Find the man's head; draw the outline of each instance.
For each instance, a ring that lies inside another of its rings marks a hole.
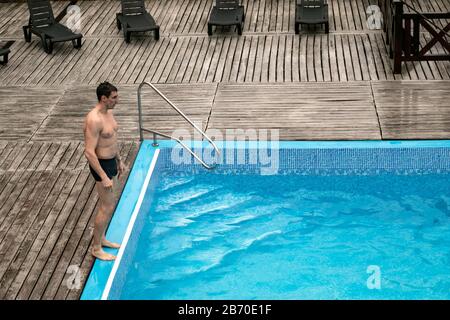
[[[97,95],[98,101],[106,106],[107,109],[113,109],[116,104],[117,104],[118,100],[117,88],[113,85],[108,82],[105,81],[98,86],[96,91]]]

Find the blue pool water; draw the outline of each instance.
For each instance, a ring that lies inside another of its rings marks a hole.
[[[175,143],[165,141],[158,150],[149,141],[143,141],[107,233],[107,238],[123,244],[120,251],[107,250],[119,256],[115,263],[96,260],[83,291],[81,299],[450,299],[450,141],[390,142],[280,142],[280,149],[271,154],[271,163],[263,161],[255,163],[255,153],[245,150],[245,164],[234,163],[240,150],[223,149],[226,158],[214,171],[206,171],[196,163],[176,163],[173,159]]]
[[[142,213],[143,222],[120,289],[115,298],[123,299],[450,299],[450,193],[448,173],[404,174],[324,174],[320,171],[310,175],[284,174],[265,176],[257,174],[213,174],[204,172],[175,174],[170,170],[160,172],[155,190],[147,192],[152,201]],[[379,287],[368,286],[368,281],[373,284],[374,269],[379,273]]]

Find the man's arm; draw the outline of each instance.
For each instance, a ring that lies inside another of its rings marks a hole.
[[[120,155],[120,152],[117,148],[116,156],[116,160],[118,172],[118,177],[120,177],[127,169],[127,168],[125,164]]]
[[[102,168],[100,164],[97,156],[95,152],[97,145],[99,137],[100,131],[99,127],[96,123],[91,117],[86,120],[85,130],[84,135],[85,133],[85,151],[84,153],[89,163],[94,170],[99,176],[102,180],[104,187],[111,187],[108,185],[112,182],[110,180]]]

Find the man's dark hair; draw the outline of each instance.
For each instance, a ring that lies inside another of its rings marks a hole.
[[[108,98],[110,97],[111,93],[115,91],[116,92],[118,91],[116,87],[110,83],[106,81],[105,81],[98,86],[96,91],[97,95],[98,101],[101,101],[101,97],[104,96]]]

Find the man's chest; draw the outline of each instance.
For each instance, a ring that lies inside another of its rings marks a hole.
[[[102,128],[100,132],[100,133],[101,138],[107,139],[111,138],[115,136],[118,130],[118,125],[116,121],[112,115],[106,115],[102,120]]]

